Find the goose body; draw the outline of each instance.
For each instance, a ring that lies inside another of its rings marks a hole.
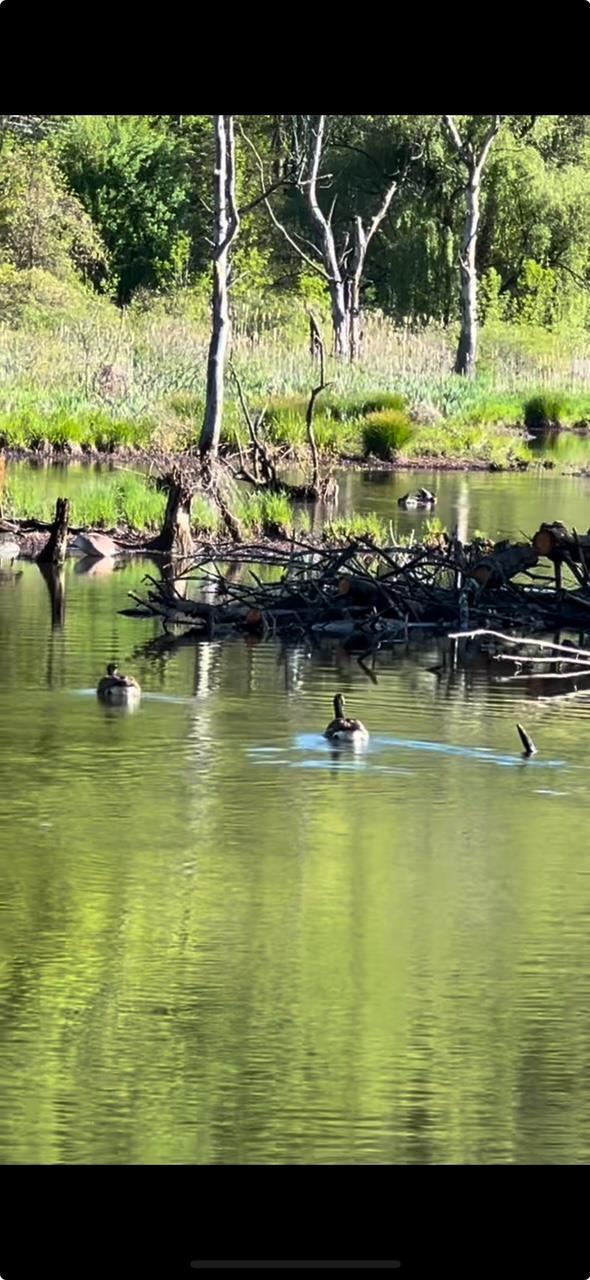
[[[323,736],[331,741],[340,743],[345,742],[360,743],[368,741],[369,734],[365,727],[360,720],[349,718],[344,715],[344,699],[342,695],[335,695],[334,703],[335,718],[331,721],[325,730]]]
[[[407,494],[398,500],[398,506],[406,510],[417,509],[429,509],[435,506],[437,501],[436,495],[422,487],[413,494]]]
[[[107,667],[107,674],[99,682],[97,689],[97,695],[103,701],[111,703],[121,703],[136,699],[140,696],[141,692],[140,686],[134,677],[122,675],[118,670],[116,664],[110,663]]]

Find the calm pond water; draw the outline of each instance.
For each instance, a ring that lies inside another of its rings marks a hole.
[[[406,533],[414,527],[417,537],[423,523],[434,515],[449,529],[458,526],[464,541],[478,529],[494,539],[509,537],[517,540],[532,536],[541,522],[560,519],[584,532],[590,525],[590,477],[555,476],[551,473],[429,472],[382,473],[348,472],[339,476],[339,502],[342,515],[352,511],[377,513],[382,518],[391,520],[394,533]],[[404,511],[397,507],[397,498],[423,485],[438,495],[438,502],[434,512]]]
[[[590,694],[564,700],[534,701],[520,685],[491,685],[485,672],[437,672],[442,646],[377,655],[374,685],[355,659],[335,647],[283,650],[276,642],[203,644],[154,657],[144,651],[160,627],[117,615],[152,564],[133,562],[113,572],[84,574],[70,561],[64,573],[64,626],[53,626],[49,589],[37,566],[21,564],[21,577],[0,577],[0,1161],[41,1163],[586,1162],[590,1159],[590,865],[589,860]],[[543,518],[562,517],[584,529],[590,524],[589,481],[494,475],[400,476],[372,485],[357,473],[344,481],[344,499],[380,512],[399,493],[423,483],[438,490],[442,520],[467,494],[470,525],[496,531],[530,530]],[[367,752],[355,758],[333,756],[321,734],[339,688],[372,732]],[[111,656],[136,673],[145,693],[135,714],[107,711],[92,692]],[[539,756],[524,763],[515,728],[521,718],[539,746]]]
[[[458,526],[464,541],[477,529],[492,538],[531,536],[543,520],[562,519],[584,532],[590,525],[590,476],[561,476],[550,472],[520,473],[401,471],[397,472],[348,470],[338,472],[339,493],[334,515],[374,512],[384,519],[391,520],[394,534],[406,534],[414,527],[417,536],[424,521],[434,516],[450,529]],[[93,477],[101,476],[105,482],[116,484],[122,472],[117,468],[84,465],[31,467],[24,463],[9,463],[6,469],[6,483],[14,476],[27,481],[27,487],[38,493],[40,503],[47,505],[63,494],[71,497]],[[439,501],[433,512],[403,511],[397,505],[398,498],[422,485],[436,493]],[[326,514],[319,508],[312,519],[320,527]],[[590,440],[587,447],[586,463],[590,466]],[[293,473],[294,480],[303,478],[299,473]]]

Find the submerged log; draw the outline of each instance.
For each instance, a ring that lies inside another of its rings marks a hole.
[[[470,571],[470,575],[478,581],[482,587],[489,588],[497,587],[524,571],[535,566],[538,562],[538,553],[531,544],[514,544],[503,547],[497,546],[491,554],[480,559]]]
[[[60,566],[65,562],[67,550],[69,513],[70,507],[69,498],[58,498],[56,502],[55,516],[49,537],[45,545],[37,556],[37,564],[51,564],[55,566]]]

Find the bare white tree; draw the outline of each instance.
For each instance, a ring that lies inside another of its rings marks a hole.
[[[476,370],[478,331],[477,310],[477,273],[476,260],[477,238],[480,216],[480,198],[482,173],[491,148],[500,128],[502,117],[497,115],[492,118],[478,151],[469,139],[462,139],[453,116],[442,116],[442,122],[457,154],[467,170],[465,223],[459,259],[461,298],[461,327],[454,372],[462,375],[473,376]]]
[[[342,244],[337,246],[332,223],[335,201],[327,215],[319,202],[318,190],[321,180],[320,170],[326,142],[326,115],[319,115],[311,125],[309,146],[303,157],[295,184],[305,193],[317,241],[308,245],[315,257],[309,255],[278,219],[268,199],[264,199],[267,209],[274,224],[298,253],[328,284],[331,301],[334,355],[355,360],[359,354],[360,342],[360,290],[369,244],[385,217],[400,182],[399,176],[390,181],[377,211],[366,228],[360,215],[356,217]],[[257,161],[263,188],[264,176],[262,161],[252,142],[244,135]]]
[[[222,424],[225,366],[230,327],[229,300],[229,249],[239,229],[240,219],[235,196],[235,136],[233,115],[215,115],[214,119],[215,133],[215,188],[213,266],[212,326],[207,367],[206,405],[199,445],[201,456],[216,457]]]

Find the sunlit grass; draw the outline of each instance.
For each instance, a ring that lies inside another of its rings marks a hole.
[[[137,475],[115,473],[98,477],[94,474],[78,477],[70,501],[70,521],[72,525],[107,529],[123,526],[143,531],[159,527],[164,513],[166,496]],[[48,521],[54,518],[56,494],[66,487],[63,480],[56,480],[50,488],[41,491],[38,476],[11,472],[2,497],[2,508],[5,515],[20,519],[36,519]]]
[[[371,538],[376,542],[386,543],[390,538],[390,528],[389,523],[373,513],[361,514],[357,513],[346,517],[337,518],[327,523],[324,530],[324,535],[328,540],[341,541],[357,538]]]
[[[247,531],[265,533],[270,529],[278,528],[286,532],[292,530],[294,526],[294,511],[293,504],[286,495],[271,493],[259,492],[245,495],[241,497],[238,511],[238,515]]]
[[[198,440],[203,415],[209,334],[206,316],[153,305],[121,312],[106,305],[88,316],[27,329],[0,325],[0,446],[36,448],[45,441],[57,449],[98,449],[107,453],[118,448],[157,445],[172,451]],[[362,455],[362,423],[370,413],[406,409],[418,424],[415,440],[406,451],[408,457],[469,458],[480,445],[491,459],[507,458],[518,448],[470,434],[474,429],[521,425],[524,429],[526,403],[545,396],[559,400],[561,422],[566,426],[590,417],[590,335],[581,332],[568,336],[524,326],[497,325],[482,329],[478,377],[461,379],[451,372],[457,331],[431,324],[421,327],[397,326],[380,314],[365,312],[362,359],[354,365],[330,356],[328,322],[322,319],[327,348],[326,377],[330,385],[317,399],[315,432],[322,453]],[[263,431],[271,442],[299,449],[306,447],[305,414],[311,387],[318,384],[318,366],[310,357],[305,315],[294,303],[280,310],[236,301],[230,354],[252,411],[266,407]],[[248,439],[233,380],[228,377],[222,437],[226,440]],[[124,374],[124,392],[109,402],[100,394],[98,374],[111,359]]]

